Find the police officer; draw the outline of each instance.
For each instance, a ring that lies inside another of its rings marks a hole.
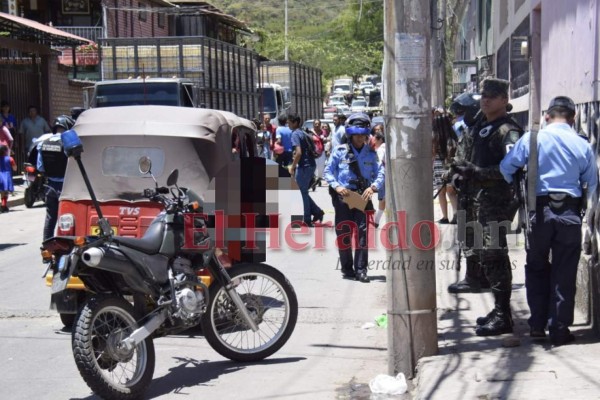
[[[61,115],[55,119],[52,128],[52,135],[39,143],[38,150],[37,166],[38,170],[44,173],[48,180],[45,199],[46,205],[46,217],[43,235],[44,240],[54,236],[54,230],[56,225],[58,212],[59,198],[62,189],[68,158],[64,153],[60,134],[73,126],[74,122],[69,116]]]
[[[569,329],[573,319],[577,269],[580,257],[582,234],[581,207],[587,200],[583,195],[582,186],[586,186],[589,194],[595,193],[598,181],[596,161],[593,149],[586,140],[582,140],[572,128],[576,112],[575,103],[568,97],[560,96],[552,99],[545,117],[547,126],[539,131],[537,137],[537,154],[532,161],[537,164],[537,176],[528,178],[536,180],[536,201],[535,210],[530,210],[531,229],[525,267],[527,299],[531,314],[529,321],[531,338],[544,338],[547,324],[551,341],[556,347],[575,340]],[[512,182],[514,173],[530,161],[530,143],[531,133],[526,133],[500,164],[500,170],[507,182]]]
[[[328,163],[325,168],[324,176],[329,185],[332,201],[335,211],[335,228],[343,278],[348,279],[355,279],[365,283],[370,281],[367,275],[368,255],[367,232],[367,219],[364,211],[349,207],[342,199],[352,192],[358,192],[364,200],[369,200],[367,209],[373,209],[370,199],[373,193],[382,190],[384,182],[384,170],[378,161],[377,153],[368,144],[370,129],[370,119],[365,113],[356,113],[349,116],[345,129],[345,134],[349,139],[348,143],[340,145],[333,149]],[[352,232],[357,229],[358,245],[352,257]]]
[[[474,241],[474,229],[466,229],[467,224],[476,220],[474,205],[470,197],[469,181],[459,174],[453,172],[452,166],[462,165],[463,161],[471,159],[473,140],[473,132],[471,128],[476,124],[478,118],[484,118],[480,110],[480,103],[481,95],[474,93],[464,93],[456,97],[449,109],[453,114],[462,116],[460,135],[457,131],[458,141],[457,150],[446,179],[452,177],[452,184],[458,193],[458,213],[461,217],[457,218],[458,228],[457,232],[459,247],[466,259],[466,271],[464,279],[448,286],[448,293],[479,293],[483,289],[489,288],[489,284],[481,268],[479,256],[473,251]],[[457,265],[461,261],[459,254]]]
[[[455,166],[455,170],[464,178],[468,180],[468,191],[474,207],[477,224],[481,229],[481,243],[475,243],[469,251],[476,255],[490,284],[495,304],[493,310],[485,316],[477,319],[476,335],[489,336],[512,332],[513,325],[510,307],[512,276],[506,237],[506,230],[513,218],[512,211],[508,205],[514,202],[515,194],[511,187],[504,179],[499,170],[499,164],[509,150],[517,141],[523,132],[507,114],[509,81],[497,79],[487,79],[482,82],[480,106],[483,115],[472,128],[472,138],[473,142],[470,157]]]

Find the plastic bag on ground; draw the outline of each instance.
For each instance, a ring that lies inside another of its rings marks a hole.
[[[403,373],[399,373],[396,377],[388,376],[390,375],[379,374],[368,383],[372,393],[384,394],[388,394],[393,395],[406,393],[407,389],[407,385],[405,377]]]

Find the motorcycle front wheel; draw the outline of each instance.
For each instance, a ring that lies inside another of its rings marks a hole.
[[[91,390],[102,398],[111,399],[122,399],[126,400],[142,398],[145,391],[151,382],[155,365],[155,355],[153,343],[150,336],[133,349],[129,351],[118,346],[122,339],[128,336],[137,328],[137,316],[132,305],[122,298],[114,296],[91,297],[78,316],[72,337],[72,345],[75,362],[82,377]]]
[[[292,286],[282,273],[270,266],[262,264],[239,264],[229,271],[234,287],[259,329],[255,333],[250,328],[224,288],[217,281],[210,286],[210,296],[206,312],[202,317],[201,326],[206,339],[212,348],[224,357],[235,361],[248,362],[261,360],[273,354],[285,344],[294,330],[298,313],[298,305],[296,295]]]

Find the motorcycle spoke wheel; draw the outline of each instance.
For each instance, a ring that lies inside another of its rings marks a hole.
[[[203,331],[209,344],[222,355],[230,359],[238,361],[255,361],[263,359],[271,355],[284,345],[289,338],[295,326],[297,318],[297,301],[295,293],[289,281],[277,270],[269,266],[261,264],[237,265],[231,275],[235,288],[251,317],[258,327],[257,332],[253,331],[233,302],[224,288],[217,284],[211,287],[210,301],[202,321],[203,325]]]
[[[135,313],[131,304],[121,298],[115,297],[91,298],[79,315],[73,337],[73,351],[78,369],[89,387],[103,398],[129,399],[138,398],[143,395],[152,378],[155,360],[154,349],[152,341],[149,337],[133,349],[129,351],[118,344],[138,327],[136,322]]]

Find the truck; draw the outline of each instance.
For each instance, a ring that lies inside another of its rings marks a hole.
[[[274,119],[283,114],[297,114],[302,118],[307,119],[322,118],[322,94],[321,71],[315,68],[289,61],[262,61],[260,65],[259,85],[260,91],[259,110]]]
[[[94,84],[93,93],[89,106],[93,108],[121,106],[126,105],[163,105],[187,107],[196,107],[201,106],[198,101],[199,87],[195,82],[189,79],[181,78],[138,78],[134,79],[122,79],[101,81]]]
[[[341,78],[339,79],[334,80],[332,88],[332,93],[336,94],[335,93],[344,95],[349,94],[353,92],[353,80],[350,78]]]

